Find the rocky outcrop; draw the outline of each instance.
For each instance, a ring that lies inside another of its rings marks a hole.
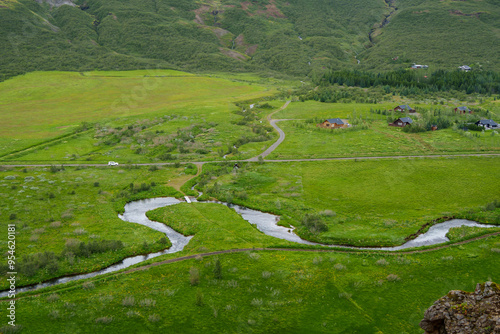
[[[50,4],[53,7],[59,7],[63,5],[77,6],[70,0],[35,0],[36,2],[41,3],[45,2]]]
[[[473,294],[472,293],[456,290],[451,291],[445,296],[436,301],[425,313],[424,319],[420,322],[420,327],[425,330],[427,334],[481,334],[485,333],[500,334],[500,286],[492,282],[478,284]]]

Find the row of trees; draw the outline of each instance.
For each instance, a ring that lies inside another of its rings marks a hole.
[[[483,94],[496,94],[500,93],[500,74],[495,72],[488,71],[480,72],[447,71],[443,70],[436,71],[427,76],[422,75],[423,72],[403,69],[385,73],[373,73],[354,70],[328,71],[317,80],[316,84],[324,86],[336,84],[349,86],[370,87],[378,86],[383,87],[385,93],[395,92],[399,93],[403,92],[416,94],[423,93],[455,90],[464,92],[468,94],[476,93]]]

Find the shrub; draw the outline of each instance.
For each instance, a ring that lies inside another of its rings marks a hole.
[[[51,228],[58,228],[62,226],[60,225],[62,225],[60,221],[54,221],[56,222],[52,222],[50,225]]]
[[[82,288],[85,290],[90,290],[95,288],[95,286],[93,282],[86,282],[82,284]]]
[[[101,317],[96,319],[95,322],[98,323],[107,324],[111,323],[113,319],[112,317],[107,317],[108,316],[104,317]]]
[[[52,294],[48,296],[47,299],[48,302],[54,302],[59,300],[60,299],[59,295],[55,294]]]
[[[400,280],[400,277],[399,276],[394,274],[391,274],[387,276],[387,280],[391,282],[398,281]]]
[[[492,211],[496,209],[496,208],[500,208],[500,201],[494,200],[496,201],[487,204],[485,208],[486,211]]]
[[[262,277],[266,279],[271,277],[272,275],[272,273],[267,271],[263,271],[265,272],[262,272]]]
[[[251,301],[251,305],[257,307],[258,307],[262,306],[263,302],[263,300],[261,299],[255,298]]]
[[[154,307],[156,305],[156,301],[152,299],[143,299],[145,300],[141,300],[139,304],[140,304],[141,307]]]
[[[190,269],[189,275],[190,273],[190,284],[193,286],[198,285],[200,281],[200,276],[198,268],[192,267]]]
[[[303,223],[306,228],[312,233],[315,234],[328,231],[328,226],[323,222],[321,217],[317,215],[311,214],[306,214],[303,219]]]
[[[50,318],[55,320],[56,319],[60,318],[60,314],[58,310],[51,310],[49,314],[49,316]]]
[[[376,264],[380,266],[386,266],[390,263],[388,261],[384,259],[381,259],[377,261],[376,260]]]
[[[155,323],[153,322],[157,322],[161,320],[161,317],[159,315],[155,314],[151,315],[149,315],[148,318],[149,321]]]
[[[214,267],[214,271],[213,271],[215,280],[216,279],[222,279],[222,273],[221,264],[219,259],[216,259]]]
[[[340,293],[339,294],[339,298],[350,299],[352,296],[352,294],[346,292],[342,292]]]
[[[135,298],[132,296],[128,296],[123,299],[122,304],[123,306],[130,307],[135,305]]]
[[[339,271],[341,270],[345,270],[346,268],[345,266],[339,263],[338,263],[334,265],[334,268]]]
[[[204,302],[203,304],[203,295],[200,290],[197,290],[196,297],[195,305],[196,304],[198,306],[203,306]]]

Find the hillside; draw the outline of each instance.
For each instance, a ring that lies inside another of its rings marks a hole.
[[[400,67],[406,67],[415,62],[443,68],[455,68],[462,64],[481,65],[485,69],[499,68],[500,61],[497,55],[500,50],[500,11],[497,0],[463,1],[398,0],[387,3],[381,0],[258,0],[253,1],[225,0],[186,1],[164,0],[143,1],[131,0],[0,0],[0,80],[17,74],[35,70],[74,70],[81,71],[101,69],[116,70],[157,67],[181,69],[191,71],[274,71],[297,76],[305,76],[327,67],[339,68],[352,67],[374,70],[388,70]]]

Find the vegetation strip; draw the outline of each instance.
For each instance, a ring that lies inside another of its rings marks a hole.
[[[250,248],[226,250],[190,255],[158,262],[139,267],[134,268],[112,274],[108,277],[114,277],[125,274],[146,270],[150,268],[162,265],[169,264],[201,257],[206,257],[216,255],[254,251],[275,251],[298,252],[312,252],[335,253],[360,254],[361,253],[374,254],[372,253],[388,255],[406,255],[430,252],[461,245],[473,242],[479,240],[495,236],[500,235],[500,231],[476,237],[471,239],[436,247],[410,251],[386,252],[388,251],[366,250],[352,250],[330,249],[308,249],[286,248]],[[15,300],[30,297],[38,297],[40,294],[30,295],[16,298]],[[51,289],[50,293],[65,288],[61,287],[61,288]]]

